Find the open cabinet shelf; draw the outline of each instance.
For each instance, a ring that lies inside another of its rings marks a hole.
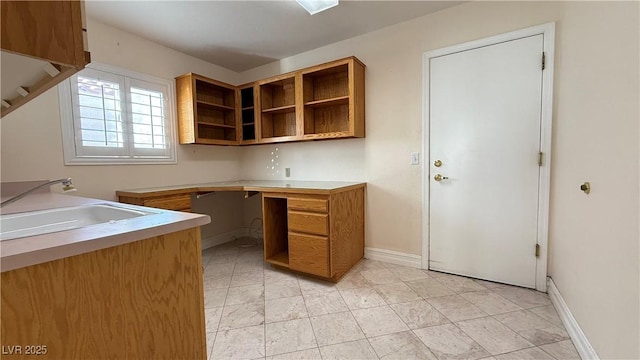
[[[255,87],[253,83],[239,87],[240,97],[241,119],[241,144],[253,144],[257,143],[256,120],[256,109],[255,105],[256,101],[255,99],[256,95]]]
[[[322,65],[303,71],[302,78],[304,111],[303,120],[304,138],[311,139],[317,139],[339,137],[355,137],[364,136],[364,66],[353,58]]]
[[[176,78],[178,106],[179,138],[181,144],[206,144],[235,145],[238,141],[238,113],[236,112],[237,104],[236,87],[195,74],[190,73]]]
[[[338,97],[327,99],[317,100],[305,102],[304,106],[313,108],[326,107],[341,105],[348,105],[349,103],[349,96],[340,96],[342,97]]]
[[[264,227],[264,252],[265,260],[269,263],[288,268],[289,266],[288,224],[287,213],[287,198],[279,196],[272,197],[263,193],[263,218],[265,222]]]
[[[292,74],[291,76],[282,76],[271,79],[264,80],[259,83],[260,91],[260,105],[261,113],[260,115],[261,139],[268,140],[275,138],[289,137],[296,136],[297,121],[296,110],[296,83],[295,78]]]
[[[234,86],[191,73],[176,78],[178,97],[178,116],[180,128],[180,144],[250,145],[255,144],[340,138],[365,137],[365,66],[355,57],[346,58],[239,86]]]

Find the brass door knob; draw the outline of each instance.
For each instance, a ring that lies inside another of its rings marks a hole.
[[[434,166],[436,167],[440,167],[442,166],[442,162],[441,160],[438,160],[434,161]]]
[[[434,180],[440,182],[438,181],[444,180],[449,178],[445,176],[442,176],[441,174],[437,174],[434,176]]]

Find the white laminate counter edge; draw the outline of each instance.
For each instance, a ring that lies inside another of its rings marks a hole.
[[[153,208],[155,214],[153,214],[117,222],[113,224],[101,224],[77,229],[10,240],[0,241],[0,271],[4,272],[28,266],[103,249],[204,225],[210,222],[210,217],[206,215],[184,213]],[[34,194],[4,208],[3,214],[40,210],[64,207],[95,204],[112,204],[116,206],[123,206],[123,204],[108,201],[48,193],[44,194]],[[135,209],[134,205],[124,205]]]

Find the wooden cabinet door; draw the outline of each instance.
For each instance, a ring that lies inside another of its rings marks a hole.
[[[322,236],[306,235],[294,233],[289,233],[289,265],[290,269],[324,277],[332,277],[329,254],[329,242],[327,237]]]

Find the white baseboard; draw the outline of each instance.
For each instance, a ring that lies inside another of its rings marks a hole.
[[[364,257],[371,260],[375,260],[405,266],[417,268],[421,268],[422,262],[422,257],[418,255],[409,254],[390,250],[367,247],[365,247],[365,252]]]
[[[239,229],[209,237],[202,239],[202,250],[228,242],[241,237],[249,236],[249,228],[243,228]]]
[[[547,281],[547,290],[549,297],[573,342],[582,360],[599,360],[598,356],[574,317],[571,312],[552,279],[549,277]]]

